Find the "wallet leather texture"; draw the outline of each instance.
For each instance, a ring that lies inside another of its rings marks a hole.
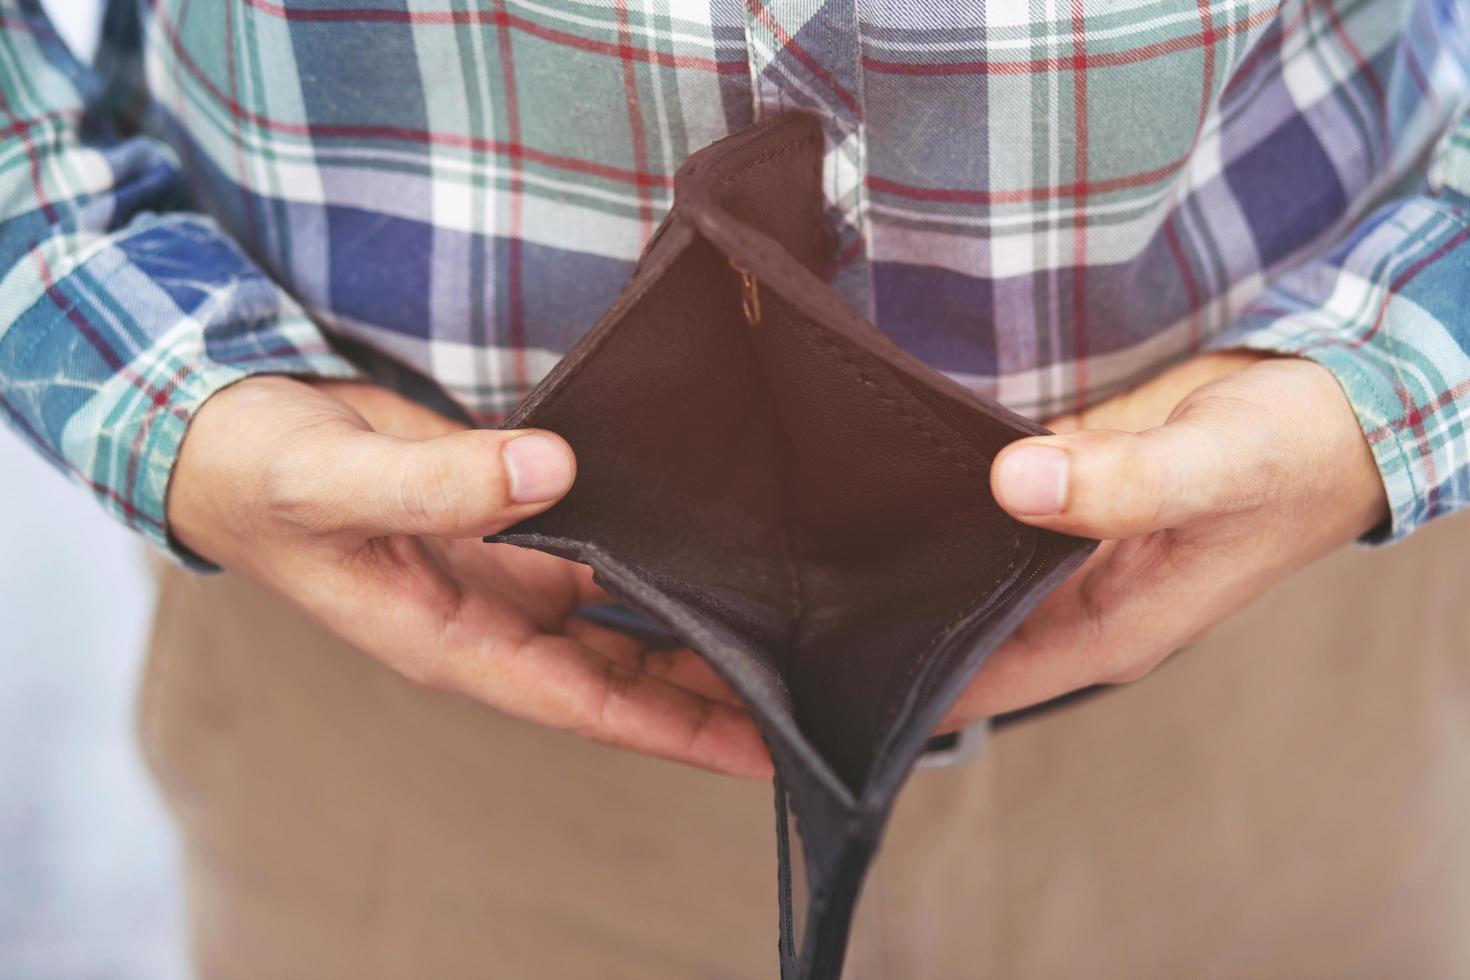
[[[1046,430],[949,380],[901,350],[841,299],[818,275],[832,251],[821,189],[824,136],[815,118],[787,113],[694,153],[675,177],[675,205],[648,245],[629,285],[594,327],[506,420],[505,426],[546,428],[568,439],[579,459],[577,484],[557,506],[487,539],[535,548],[586,563],[611,596],[671,631],[706,659],[744,700],[768,743],[777,773],[780,959],[785,980],[839,978],[858,892],[901,785],[947,708],[990,653],[1036,603],[1084,559],[1096,543],[1032,528],[1006,516],[988,492],[988,465],[1007,442]],[[794,934],[787,805],[796,817],[808,886],[802,937]]]

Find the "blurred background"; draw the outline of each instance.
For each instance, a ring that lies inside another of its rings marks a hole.
[[[106,517],[90,498],[39,459],[11,430],[0,424],[0,978],[7,980],[180,980],[186,975],[173,838],[134,743],[131,714],[152,598],[139,541]],[[42,0],[53,20],[79,54],[89,55],[95,44],[100,0]]]

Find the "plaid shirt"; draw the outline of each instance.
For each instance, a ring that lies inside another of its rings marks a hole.
[[[1310,356],[1334,371],[1355,407],[1389,489],[1393,537],[1470,500],[1470,57],[1470,14],[1459,0],[1096,0],[975,3],[924,0],[113,0],[95,70],[70,55],[33,0],[0,0],[0,409],[11,425],[127,522],[165,544],[165,487],[190,415],[217,389],[249,374],[373,375],[487,422],[518,400],[614,298],[671,197],[671,175],[689,152],[781,108],[804,108],[825,120],[827,217],[841,244],[827,277],[899,344],[959,380],[1037,417],[1108,397],[1206,345],[1249,345]]]

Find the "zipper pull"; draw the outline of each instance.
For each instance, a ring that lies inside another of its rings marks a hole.
[[[762,316],[758,285],[756,278],[732,259],[728,262],[741,278],[741,301],[742,311],[749,326],[754,327],[760,324]]]

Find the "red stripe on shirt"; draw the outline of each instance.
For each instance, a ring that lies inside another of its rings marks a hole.
[[[640,104],[637,76],[628,21],[627,0],[617,0],[616,11],[618,24],[619,52],[629,124],[635,172],[644,173],[649,171],[648,162],[647,141]],[[641,231],[640,242],[646,242],[652,234],[653,225],[652,208],[645,186],[638,186],[637,192]]]
[[[32,191],[48,223],[55,224],[58,219],[58,213],[45,188],[41,171],[40,154],[29,132],[35,123],[30,120],[22,120],[13,110],[3,89],[0,89],[0,110],[13,121],[7,129],[11,134],[18,136],[29,165]]]

